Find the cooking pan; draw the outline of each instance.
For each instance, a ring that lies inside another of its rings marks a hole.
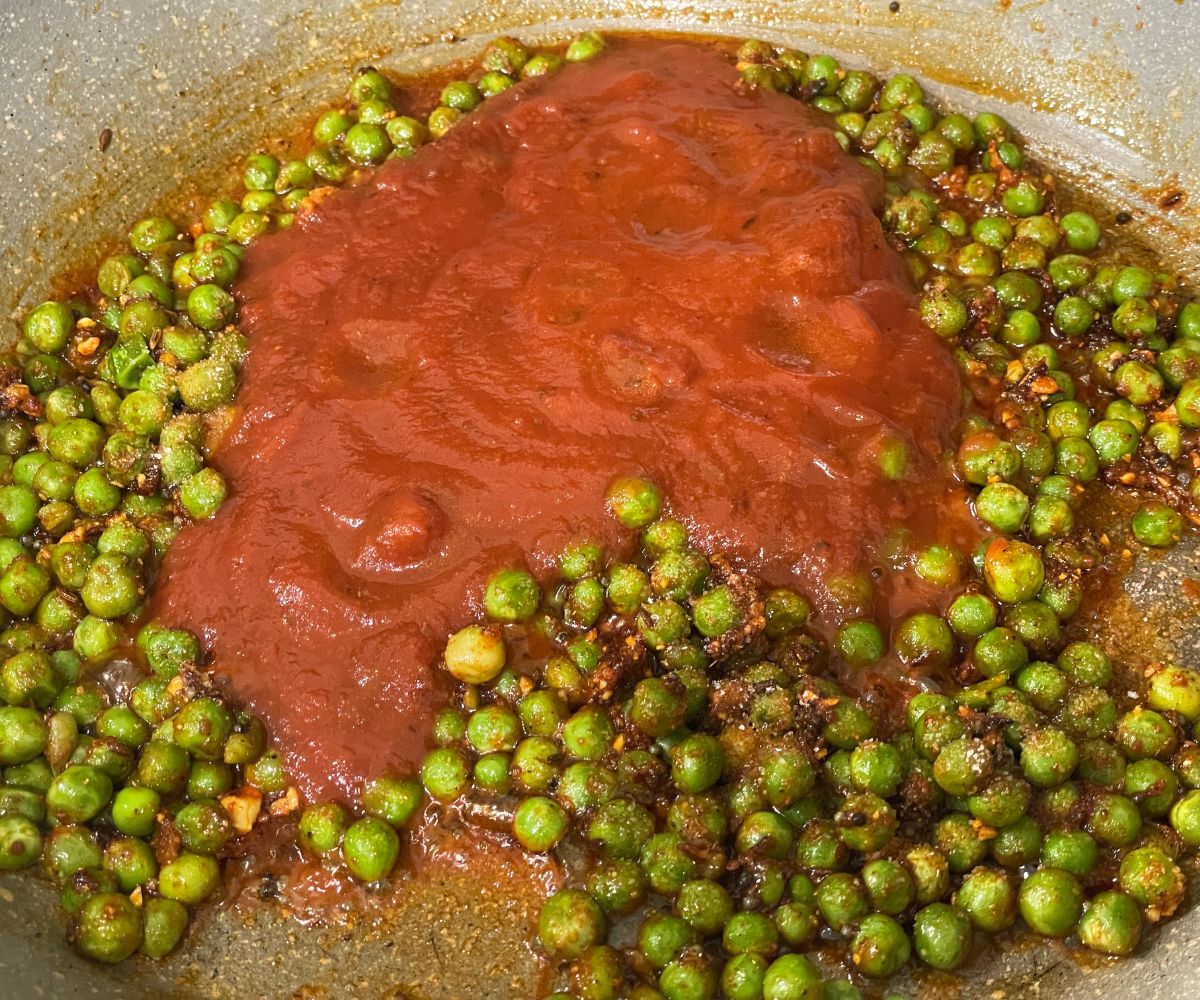
[[[1124,227],[1130,241],[1159,249],[1183,274],[1200,278],[1200,76],[1191,67],[1200,38],[1200,9],[1194,0],[899,0],[793,0],[785,4],[748,0],[514,0],[386,3],[379,0],[280,0],[258,5],[239,0],[59,0],[6,0],[0,7],[0,164],[0,309],[13,320],[47,292],[46,275],[96,261],[113,234],[182,187],[217,185],[237,157],[323,101],[339,96],[349,69],[368,62],[406,73],[474,56],[495,33],[513,33],[533,41],[559,38],[583,27],[763,37],[838,55],[849,65],[916,72],[946,102],[970,110],[995,109],[1016,123],[1034,149],[1065,170],[1081,193],[1133,216]],[[108,970],[83,962],[65,947],[51,889],[33,878],[0,878],[0,993],[9,997],[328,997],[495,998],[532,996],[539,965],[523,940],[537,901],[515,886],[451,868],[406,884],[394,913],[306,928],[274,906],[249,914],[229,909],[206,916],[181,953],[157,965],[136,961]],[[909,986],[913,996],[1151,998],[1190,994],[1200,953],[1200,912],[1188,912],[1153,935],[1137,956],[1121,962],[1077,961],[1065,945],[1001,940],[961,977],[920,977]],[[1200,667],[1200,604],[1180,580],[1200,577],[1200,551],[1193,537],[1164,557],[1144,560],[1100,601],[1094,616],[1112,653],[1136,665],[1164,658]]]

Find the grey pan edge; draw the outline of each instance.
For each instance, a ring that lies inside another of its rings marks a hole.
[[[1055,162],[1070,167],[1080,188],[1134,211],[1133,237],[1163,248],[1186,274],[1200,275],[1199,222],[1189,198],[1168,215],[1156,206],[1164,190],[1195,191],[1200,175],[1200,75],[1190,68],[1200,35],[1200,9],[1193,0],[1136,4],[1123,0],[902,0],[897,14],[882,0],[677,2],[435,2],[179,0],[4,0],[0,5],[0,305],[8,338],[23,307],[45,295],[47,274],[96,257],[122,228],[191,177],[211,184],[238,155],[309,106],[337,96],[350,68],[369,61],[407,72],[470,55],[497,32],[549,39],[585,26],[761,36],[844,55],[848,62],[882,71],[910,69],[963,109],[1002,109]],[[19,1000],[38,997],[289,996],[316,982],[312,996],[518,996],[508,979],[492,975],[420,985],[397,969],[394,952],[310,937],[285,922],[220,915],[205,922],[193,952],[164,966],[98,970],[64,949],[50,891],[10,875],[0,880],[0,994]],[[1078,967],[1060,948],[1000,950],[948,994],[969,997],[1155,998],[1189,994],[1200,955],[1200,918],[1193,912],[1163,929],[1153,950],[1121,964]],[[1179,574],[1200,575],[1195,548],[1139,569],[1126,587],[1149,623],[1193,619],[1178,654],[1199,667],[1200,630],[1191,608],[1171,606]],[[914,985],[913,995],[944,994],[927,982]],[[98,147],[104,129],[113,131],[107,151]]]

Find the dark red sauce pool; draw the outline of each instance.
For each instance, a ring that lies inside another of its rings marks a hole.
[[[693,44],[622,41],[602,57],[497,96],[410,162],[389,162],[366,185],[326,197],[291,230],[255,242],[240,287],[245,327],[253,343],[235,422],[215,460],[232,485],[232,497],[215,521],[186,529],[169,553],[155,601],[157,616],[201,631],[238,693],[272,726],[302,791],[312,797],[348,791],[362,776],[419,760],[442,681],[432,666],[447,635],[476,610],[466,601],[490,571],[533,551],[543,571],[561,544],[582,531],[612,538],[601,496],[613,476],[640,471],[652,476],[707,541],[764,574],[815,595],[829,573],[862,565],[889,528],[903,524],[923,538],[957,532],[942,450],[960,413],[960,383],[949,355],[918,322],[903,261],[887,246],[878,218],[884,181],[846,155],[817,115],[792,98],[742,90],[722,54]],[[881,476],[874,455],[887,435],[908,443],[911,471],[896,484]],[[877,609],[886,622],[912,603],[913,594],[891,592]]]

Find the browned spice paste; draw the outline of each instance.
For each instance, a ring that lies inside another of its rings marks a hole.
[[[904,262],[887,246],[878,218],[884,181],[843,153],[819,115],[786,96],[741,90],[723,55],[694,45],[631,39],[598,59],[498,95],[411,161],[389,162],[365,185],[321,199],[292,229],[255,242],[239,289],[252,347],[234,423],[215,460],[233,487],[217,520],[187,528],[169,551],[153,613],[202,633],[237,693],[271,725],[300,790],[311,797],[348,793],[362,777],[419,760],[442,683],[434,664],[447,634],[479,610],[464,600],[490,572],[532,551],[544,572],[561,544],[582,533],[611,538],[601,496],[614,475],[638,472],[652,476],[705,541],[778,583],[791,582],[821,603],[821,582],[834,572],[871,565],[875,546],[897,525],[929,540],[967,531],[942,453],[963,404],[950,355],[918,321]],[[875,610],[885,625],[923,598],[910,584],[886,582]],[[879,471],[878,450],[889,436],[906,442],[910,456],[906,477],[892,483]]]

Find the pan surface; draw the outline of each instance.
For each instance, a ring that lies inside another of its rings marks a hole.
[[[551,40],[585,26],[763,37],[833,54],[881,72],[910,69],[952,106],[999,110],[1019,127],[1032,146],[1105,204],[1133,212],[1129,238],[1162,249],[1172,265],[1195,280],[1200,273],[1200,75],[1186,71],[1200,37],[1200,10],[1194,0],[1139,5],[1123,0],[904,0],[894,13],[885,0],[715,0],[648,2],[508,0],[481,5],[464,2],[316,0],[247,4],[239,0],[129,0],[117,5],[104,0],[6,0],[0,11],[0,95],[6,114],[0,133],[0,305],[9,337],[24,306],[45,296],[47,274],[96,261],[116,232],[182,186],[215,184],[238,156],[339,92],[350,68],[369,61],[404,73],[470,57],[498,32]],[[209,915],[183,953],[158,966],[135,962],[107,971],[84,962],[66,948],[50,888],[25,878],[0,878],[0,981],[10,997],[202,997],[247,996],[469,998],[529,997],[538,963],[522,942],[536,902],[512,883],[487,884],[452,870],[405,886],[397,911],[382,921],[306,929],[269,908],[250,918],[232,911]],[[963,978],[920,979],[913,993],[969,997],[1165,997],[1189,990],[1200,955],[1200,914],[1191,911],[1153,936],[1153,947],[1124,962],[1077,964],[1064,946],[999,946]],[[1182,577],[1200,578],[1200,554],[1193,537],[1166,557],[1142,563],[1105,600],[1100,621],[1112,652],[1135,665],[1166,657],[1200,667],[1200,606],[1178,587]],[[113,140],[101,151],[99,135],[108,128]],[[1182,192],[1169,211],[1159,206]]]

